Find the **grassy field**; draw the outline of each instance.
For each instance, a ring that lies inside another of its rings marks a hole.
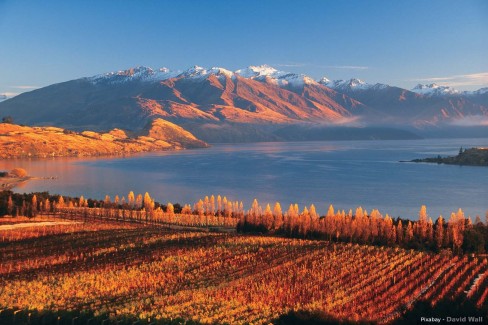
[[[133,323],[137,320],[142,323],[268,324],[293,311],[306,311],[323,314],[339,319],[385,323],[394,321],[420,301],[435,305],[442,299],[466,299],[480,307],[485,306],[488,293],[488,267],[486,259],[466,256],[455,256],[421,252],[397,248],[377,247],[364,245],[212,232],[182,231],[151,225],[98,220],[85,223],[39,225],[35,223],[29,228],[0,230],[0,323],[83,324]],[[2,224],[15,224],[15,217]],[[45,216],[41,221],[53,221]]]

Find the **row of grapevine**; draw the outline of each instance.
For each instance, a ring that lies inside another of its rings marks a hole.
[[[95,318],[107,315],[113,320],[134,316],[145,321],[180,318],[206,323],[267,323],[292,310],[321,311],[340,319],[388,322],[398,317],[420,300],[426,300],[434,304],[445,298],[466,297],[481,306],[486,304],[488,267],[486,259],[446,254],[437,254],[392,247],[382,247],[326,241],[243,235],[224,233],[175,231],[140,223],[124,223],[103,219],[98,222],[106,226],[91,230],[92,223],[81,223],[88,231],[74,231],[68,235],[61,232],[58,236],[42,236],[34,240],[14,240],[0,247],[0,307],[21,310],[81,310],[92,311]]]

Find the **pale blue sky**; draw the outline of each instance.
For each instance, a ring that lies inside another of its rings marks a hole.
[[[317,79],[326,76],[330,79],[342,79],[357,77],[371,83],[382,82],[411,89],[418,83],[431,83],[450,84],[461,90],[470,90],[488,86],[488,1],[457,1],[449,0],[427,1],[281,1],[274,0],[222,1],[121,1],[0,1],[0,93],[14,94],[55,83],[141,65],[182,70],[194,65],[207,67],[218,66],[234,70],[252,65],[267,64],[286,71],[303,73]]]

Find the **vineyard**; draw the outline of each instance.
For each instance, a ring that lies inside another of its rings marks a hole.
[[[485,258],[447,253],[439,254],[389,247],[382,247],[317,240],[294,239],[220,232],[177,230],[166,227],[162,224],[131,222],[89,218],[89,223],[80,215],[79,220],[67,219],[65,224],[6,230],[0,232],[0,323],[85,324],[134,323],[164,323],[179,322],[245,324],[267,324],[292,311],[322,312],[337,319],[391,323],[410,310],[417,302],[426,301],[434,307],[441,299],[462,299],[471,302],[480,308],[486,308],[488,297],[488,263]],[[88,316],[68,314],[70,311],[85,311]],[[215,224],[224,224],[224,220],[214,219]]]

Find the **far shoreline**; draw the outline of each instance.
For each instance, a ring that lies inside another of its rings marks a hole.
[[[439,155],[436,157],[419,159],[415,159],[410,161],[399,161],[402,162],[425,163],[432,163],[450,165],[465,166],[484,167],[488,167],[488,148],[475,148],[465,149],[461,148],[458,155],[446,157],[442,157]]]

